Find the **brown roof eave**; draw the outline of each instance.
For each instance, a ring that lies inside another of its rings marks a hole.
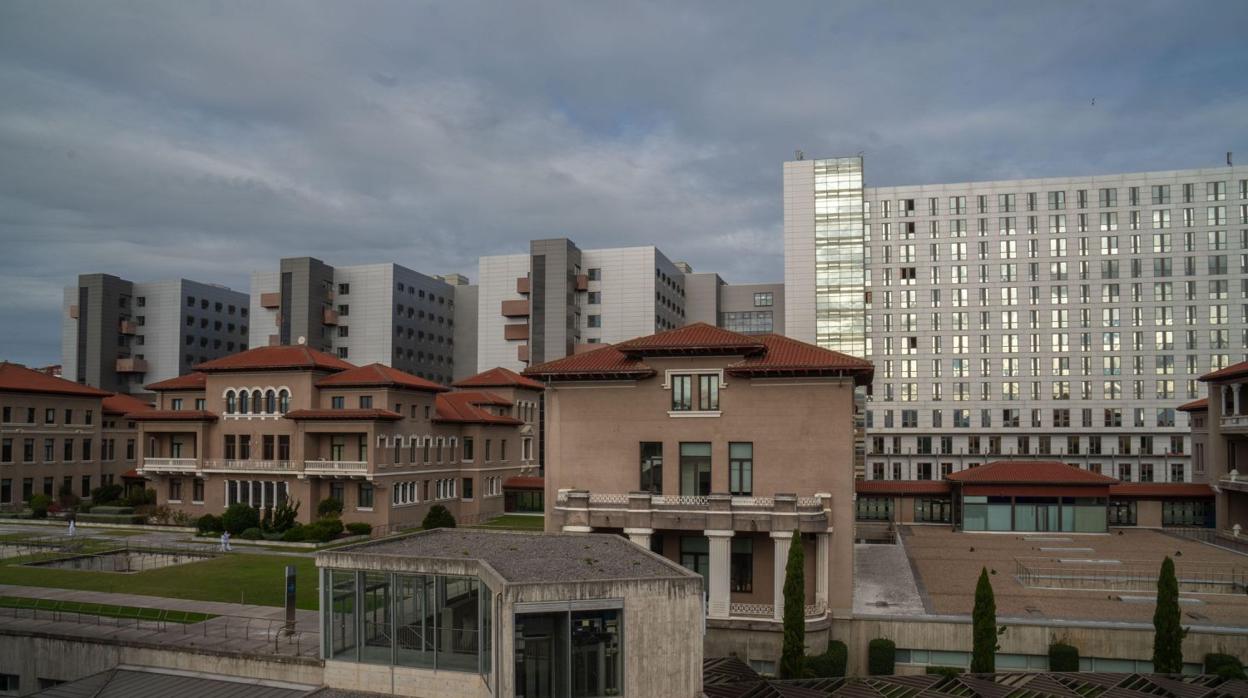
[[[650,370],[605,372],[592,372],[594,371],[544,374],[529,374],[529,377],[550,382],[555,381],[571,382],[601,380],[638,380],[654,376],[657,372]]]
[[[852,377],[857,384],[863,385],[870,384],[874,369],[789,367],[747,367],[726,368],[726,372],[730,375],[743,377],[758,376],[793,377]]]
[[[710,346],[657,347],[653,348],[640,347],[616,348],[623,354],[630,356],[649,356],[654,357],[677,356],[721,356],[725,357],[754,356],[763,353],[766,349],[764,344],[735,347]]]

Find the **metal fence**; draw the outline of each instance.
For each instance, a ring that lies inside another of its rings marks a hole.
[[[1155,561],[1126,560],[1122,561],[1062,560],[1057,558],[1015,558],[1017,579],[1024,587],[1151,593],[1156,592],[1161,563]],[[1226,593],[1243,594],[1248,587],[1248,567],[1221,563],[1179,563],[1174,566],[1180,591],[1191,593]]]
[[[1182,539],[1202,542],[1244,555],[1248,555],[1248,535],[1238,538],[1213,528],[1205,527],[1164,527],[1163,532]]]

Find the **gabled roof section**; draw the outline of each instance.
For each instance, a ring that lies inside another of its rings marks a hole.
[[[613,346],[605,346],[599,349],[566,357],[527,368],[523,373],[525,376],[559,380],[632,379],[646,378],[655,375],[655,370],[636,357],[623,354]]]
[[[103,410],[105,414],[120,415],[135,413],[145,412],[153,409],[153,406],[149,403],[132,396],[131,395],[117,393],[103,399]]]
[[[512,406],[511,402],[492,393],[481,391],[457,391],[437,395],[435,402],[435,416],[433,421],[444,423],[470,423],[517,426],[522,425],[524,421],[508,416],[503,416],[492,413],[482,406]]]
[[[955,482],[964,483],[987,484],[1106,485],[1117,483],[1116,479],[1058,461],[994,461],[979,467],[967,469],[946,475],[946,479]]]
[[[627,355],[644,356],[701,355],[733,355],[738,354],[751,355],[761,353],[767,348],[759,339],[704,323],[698,322],[651,335],[636,338],[614,345],[617,350]]]
[[[315,384],[319,387],[392,387],[432,392],[440,392],[449,391],[447,387],[400,370],[376,362],[365,366],[344,370],[321,379]]]
[[[199,364],[194,369],[207,373],[218,372],[279,370],[312,370],[341,371],[355,368],[355,366],[337,357],[303,345],[280,345],[259,347]]]
[[[870,382],[873,372],[873,366],[869,361],[776,334],[766,334],[756,338],[765,345],[765,351],[748,357],[727,367],[727,372],[732,375],[747,376],[819,375],[842,375],[853,376],[858,383],[865,384]]]
[[[1217,381],[1248,377],[1248,361],[1244,361],[1203,375],[1197,380],[1204,381]]]
[[[402,415],[394,411],[377,408],[345,408],[343,409],[303,409],[289,411],[284,415],[285,419],[311,421],[336,421],[340,420],[365,421],[385,420],[394,421],[402,419]]]
[[[466,378],[456,381],[452,385],[456,387],[471,387],[476,388],[499,387],[510,387],[537,390],[544,390],[545,386],[540,382],[525,377],[509,369],[502,367],[496,367]]]
[[[146,389],[154,391],[197,390],[203,390],[206,386],[206,374],[198,372],[193,372],[184,375],[146,385]]]
[[[1177,409],[1180,411],[1191,412],[1208,410],[1209,402],[1208,398],[1206,397],[1180,405]]]
[[[159,410],[151,409],[143,411],[129,413],[126,418],[136,421],[215,421],[219,418],[216,414],[203,410]]]
[[[111,393],[60,378],[16,364],[7,362],[0,362],[0,391],[7,392],[40,393],[102,398],[108,397]]]

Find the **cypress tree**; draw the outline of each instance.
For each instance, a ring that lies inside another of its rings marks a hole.
[[[971,673],[995,673],[995,653],[997,649],[997,634],[995,598],[986,568],[983,568],[976,587],[972,629],[973,635],[973,649],[970,669]]]
[[[805,604],[804,561],[804,553],[800,531],[795,529],[791,541],[785,570],[783,618],[783,643],[779,670],[781,678],[802,678],[805,647],[804,642],[804,608]]]
[[[1179,674],[1182,670],[1182,641],[1187,632],[1180,625],[1181,616],[1178,599],[1178,584],[1173,561],[1167,555],[1162,564],[1157,585],[1156,607],[1153,620],[1155,631],[1153,653],[1154,672]]]

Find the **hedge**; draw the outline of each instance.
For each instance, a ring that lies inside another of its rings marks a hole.
[[[1078,672],[1080,664],[1080,655],[1077,647],[1063,642],[1058,642],[1050,645],[1049,650],[1049,671],[1060,672]]]
[[[883,676],[893,675],[895,671],[895,656],[896,650],[895,643],[888,639],[878,638],[870,641],[868,649],[868,671],[870,675]]]

